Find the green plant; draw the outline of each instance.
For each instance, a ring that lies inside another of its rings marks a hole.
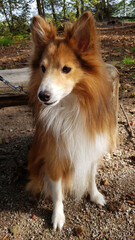
[[[20,34],[13,36],[13,39],[14,43],[19,43],[17,42],[22,43],[23,43],[24,40],[29,39],[30,39],[30,34]]]
[[[11,44],[13,44],[13,41],[10,37],[6,36],[2,37],[4,36],[0,37],[0,45],[7,46]]]
[[[135,73],[132,73],[131,75],[134,79],[135,77]]]
[[[116,49],[117,52],[122,52],[124,50],[121,48]]]
[[[128,19],[128,21],[133,22],[135,21],[135,18],[131,18],[133,19]]]
[[[135,61],[129,57],[125,57],[123,61],[121,63],[125,65],[128,64],[135,64]]]
[[[28,33],[26,34],[21,34],[15,35],[9,34],[5,36],[0,36],[0,45],[7,46],[13,44],[19,43],[22,44],[24,43],[26,39],[30,39],[30,34]]]
[[[135,52],[135,47],[134,45],[131,49],[131,51]]]

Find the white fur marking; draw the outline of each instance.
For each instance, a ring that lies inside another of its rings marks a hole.
[[[61,230],[65,222],[65,217],[63,209],[63,202],[62,204],[63,197],[62,192],[61,179],[57,182],[53,182],[55,181],[50,180],[52,188],[52,195],[53,203],[54,207],[53,205],[53,210],[52,221],[54,230],[58,229],[57,228],[58,226],[59,230]]]

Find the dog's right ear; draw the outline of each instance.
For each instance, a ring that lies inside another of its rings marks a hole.
[[[38,15],[37,15],[33,17],[31,26],[32,36],[33,41],[36,47],[41,47],[47,45],[49,41],[55,39],[56,35],[56,29],[53,25],[52,23],[48,23],[48,22]]]

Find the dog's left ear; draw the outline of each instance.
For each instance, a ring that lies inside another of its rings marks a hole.
[[[77,47],[79,51],[84,52],[86,52],[88,49],[93,48],[96,46],[97,39],[96,35],[96,31],[95,22],[91,12],[85,12],[72,26],[70,25],[66,27],[65,32],[65,36],[69,43],[74,48],[76,48]]]

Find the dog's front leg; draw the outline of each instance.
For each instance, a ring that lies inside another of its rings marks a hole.
[[[58,179],[60,180],[56,182],[51,180],[52,193],[53,207],[52,221],[54,230],[58,229],[57,228],[57,226],[59,230],[61,230],[65,222],[65,217],[63,209],[63,201],[62,203],[63,199],[62,188],[61,179]]]

